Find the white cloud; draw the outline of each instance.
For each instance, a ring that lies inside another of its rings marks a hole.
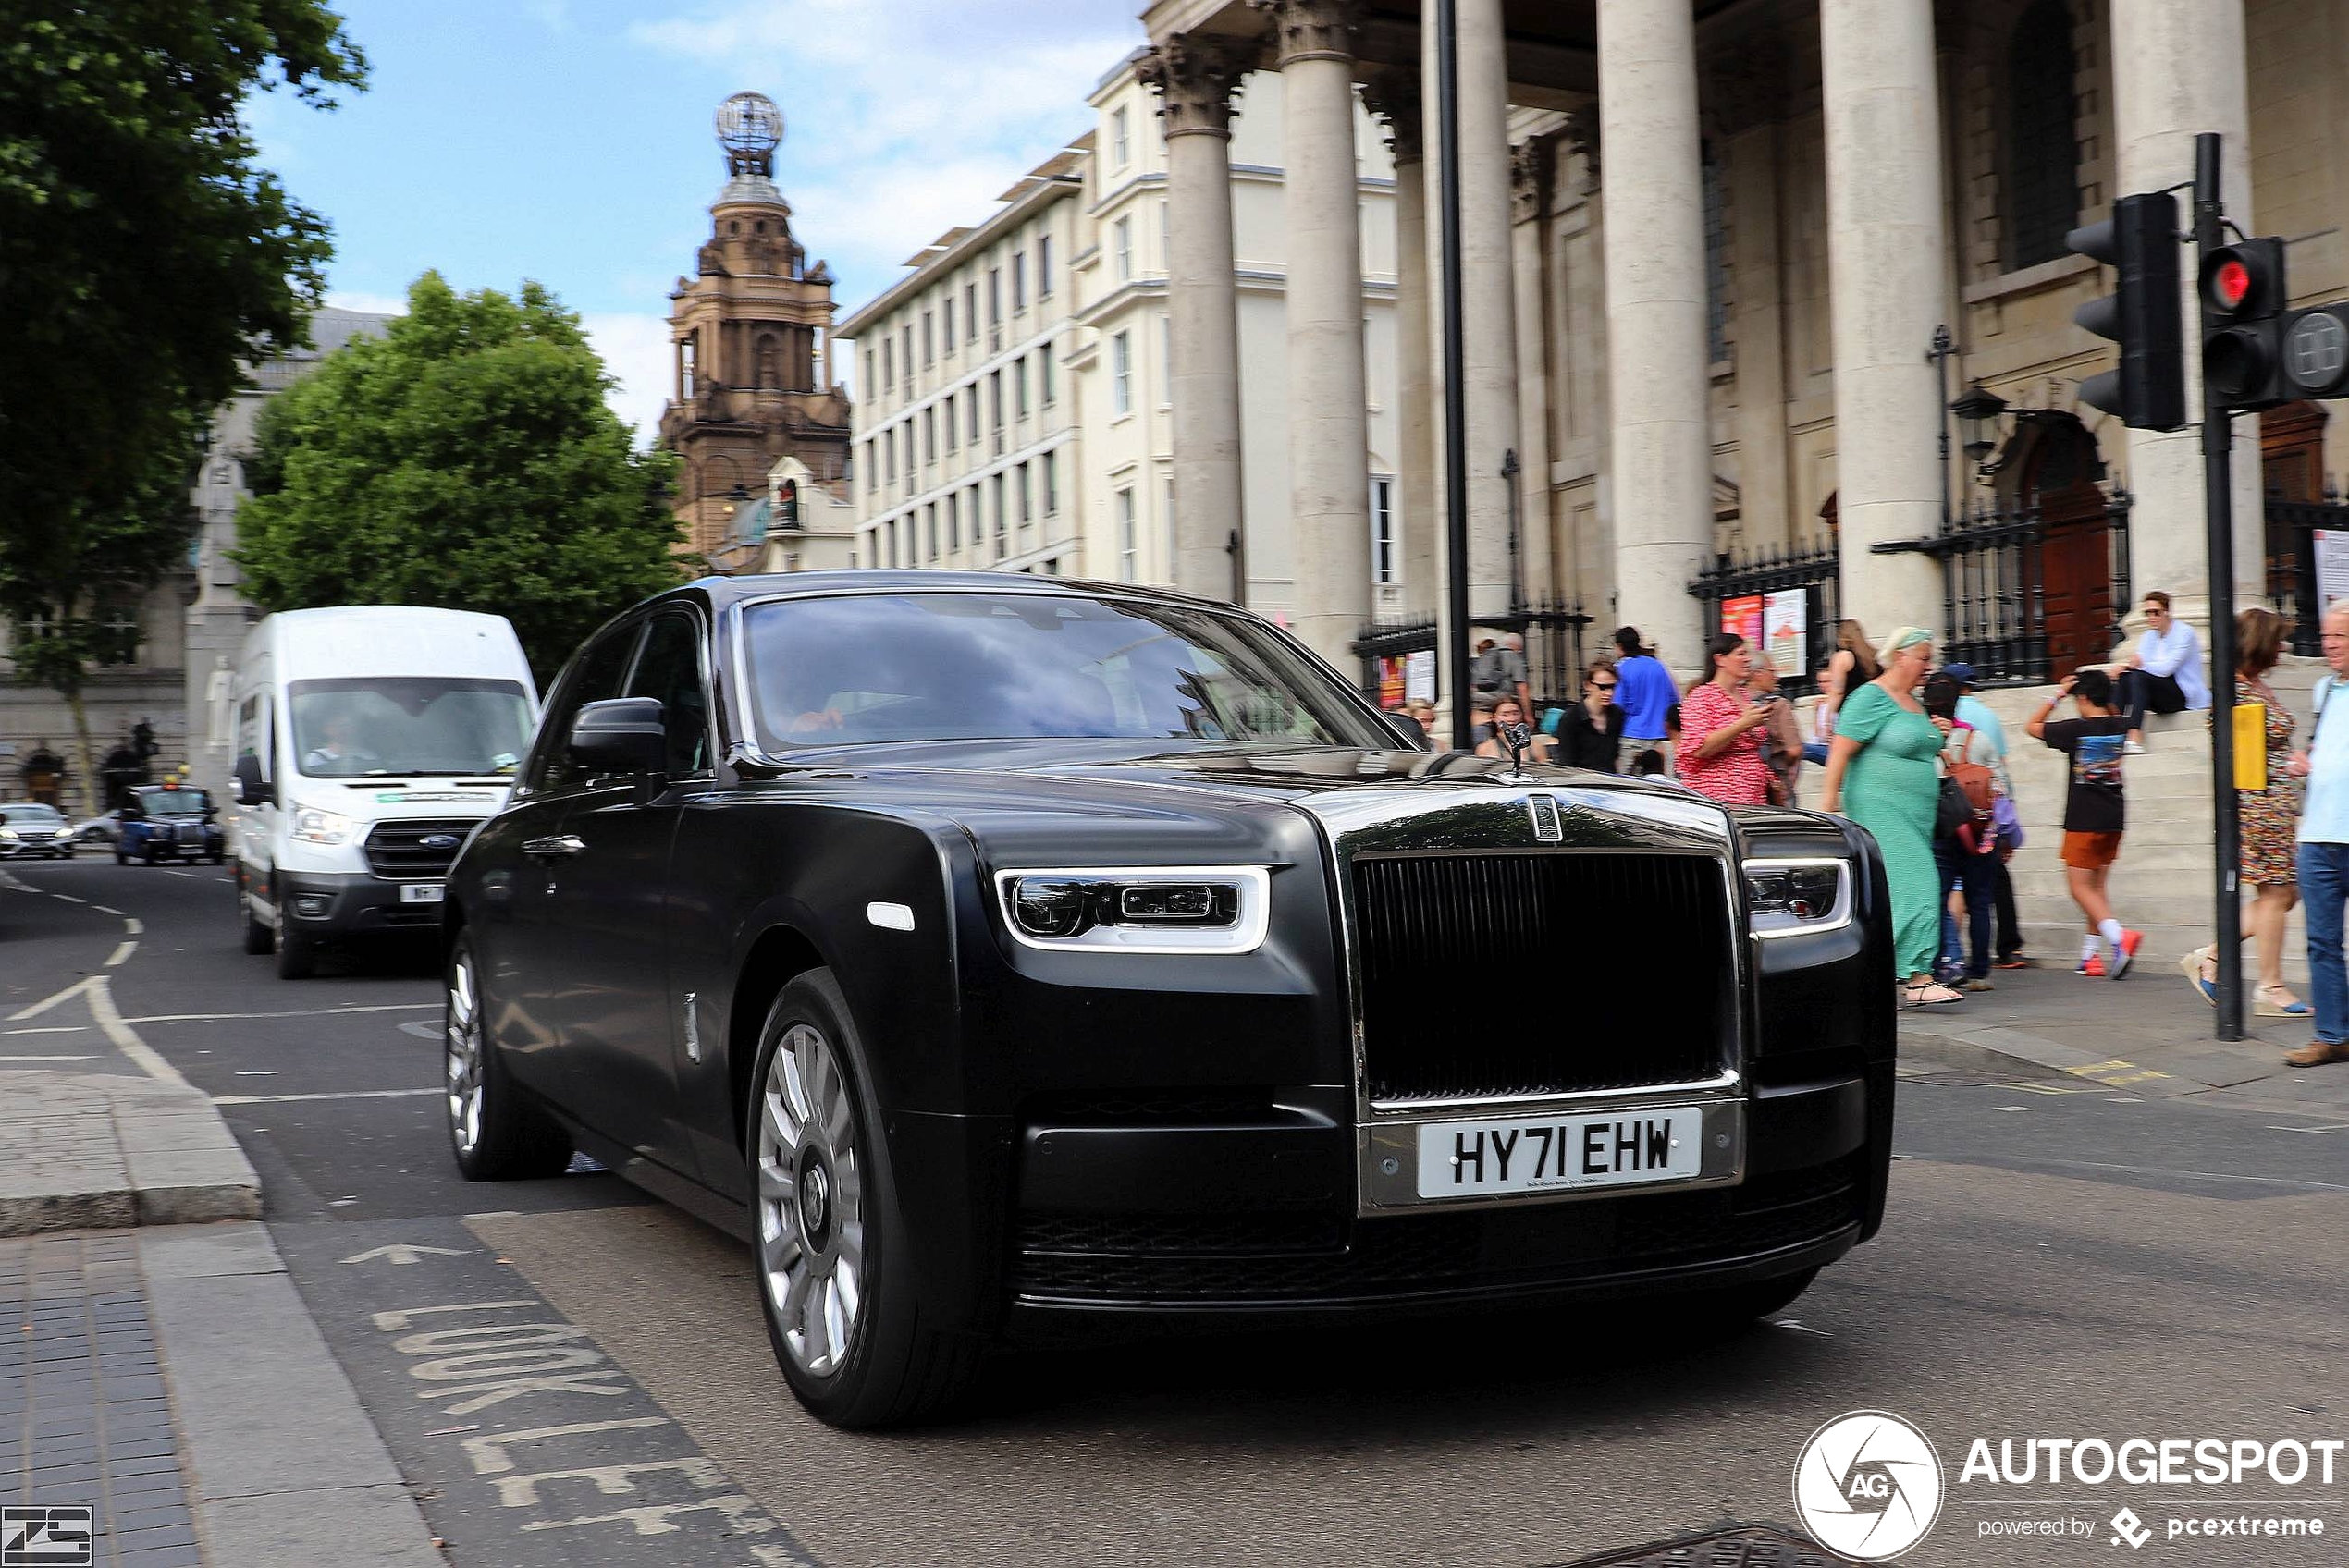
[[[769,92],[783,108],[790,131],[778,162],[778,181],[795,210],[795,231],[842,277],[842,302],[853,306],[895,281],[901,262],[949,227],[983,221],[999,191],[1089,126],[1086,94],[1143,39],[1133,0],[999,0],[980,10],[961,0],[705,0],[685,13],[633,26],[630,35],[651,49],[726,69],[740,87]]]
[[[591,343],[619,384],[606,398],[615,413],[634,429],[639,447],[649,445],[657,431],[658,418],[670,390],[672,366],[670,329],[665,318],[655,313],[585,313],[582,322]]]

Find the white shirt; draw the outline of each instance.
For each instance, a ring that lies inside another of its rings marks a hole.
[[[2159,634],[2149,628],[2141,635],[2136,651],[2140,666],[2148,674],[2173,677],[2190,711],[2209,709],[2213,701],[2202,669],[2202,656],[2198,636],[2192,626],[2172,618],[2168,631]]]

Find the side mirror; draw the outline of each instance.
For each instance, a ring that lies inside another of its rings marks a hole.
[[[1386,712],[1382,715],[1388,727],[1409,749],[1420,751],[1431,749],[1432,741],[1425,729],[1415,717],[1400,712]]]
[[[662,704],[656,698],[633,697],[594,702],[582,705],[574,719],[569,740],[571,753],[594,772],[640,774],[666,771],[668,753]]]
[[[246,807],[272,802],[276,795],[271,786],[262,779],[259,757],[254,753],[244,753],[237,758],[234,766],[238,803]]]

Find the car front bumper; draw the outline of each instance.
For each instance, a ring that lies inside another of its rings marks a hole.
[[[338,941],[390,935],[437,932],[440,926],[441,906],[438,902],[412,902],[403,900],[402,888],[412,884],[380,878],[365,873],[297,872],[280,868],[275,876],[279,928],[313,940]]]

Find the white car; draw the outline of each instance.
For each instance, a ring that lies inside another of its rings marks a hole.
[[[75,828],[55,807],[41,802],[15,802],[0,804],[0,859],[54,858],[69,860],[75,851]]]

